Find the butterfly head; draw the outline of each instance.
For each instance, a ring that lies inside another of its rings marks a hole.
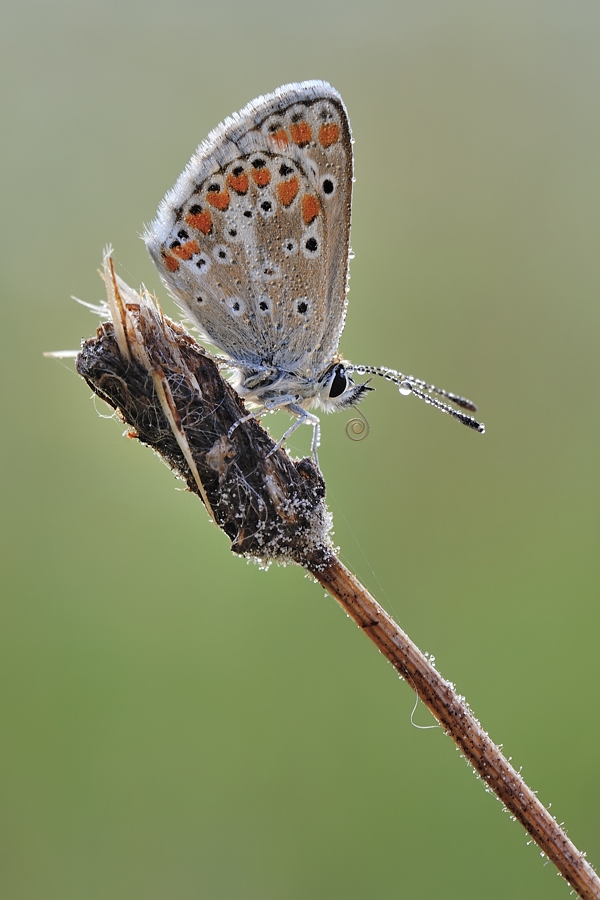
[[[319,406],[327,412],[331,412],[355,406],[362,400],[367,392],[374,390],[368,383],[357,384],[353,380],[345,363],[337,361],[328,368],[319,380],[320,389],[316,399]]]

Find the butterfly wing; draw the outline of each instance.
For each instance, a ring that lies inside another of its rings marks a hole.
[[[352,178],[352,151],[349,121],[340,94],[324,82],[312,81],[283,86],[272,94],[258,98],[216,128],[199,147],[172,190],[165,197],[145,237],[148,250],[176,301],[209,341],[223,351],[241,368],[269,365],[312,379],[329,365],[336,354],[346,310]]]

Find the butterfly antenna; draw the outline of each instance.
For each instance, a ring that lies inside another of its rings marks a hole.
[[[485,426],[474,418],[437,399],[432,393],[444,398],[464,409],[476,411],[477,407],[473,402],[466,398],[436,387],[412,376],[407,376],[390,368],[356,365],[350,365],[346,370],[362,374],[371,374],[380,376],[397,385],[400,393],[404,395],[413,394],[426,403],[450,415],[463,424],[481,433],[485,433]]]

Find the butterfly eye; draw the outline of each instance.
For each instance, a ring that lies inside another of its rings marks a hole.
[[[334,398],[338,397],[344,393],[348,385],[348,381],[342,366],[338,365],[335,369],[335,373],[329,389],[329,397]]]

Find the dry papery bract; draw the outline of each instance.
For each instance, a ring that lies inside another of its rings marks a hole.
[[[327,564],[333,550],[328,536],[332,521],[324,502],[325,486],[321,473],[309,458],[293,461],[284,450],[275,450],[275,443],[254,418],[244,420],[248,412],[239,396],[221,375],[218,364],[181,325],[167,319],[149,293],[134,291],[115,275],[110,257],[105,257],[104,273],[108,296],[108,310],[112,320],[99,326],[95,337],[85,342],[76,361],[77,371],[132,429],[131,434],[155,450],[180,479],[201,497],[214,521],[230,538],[233,551],[266,565],[271,561],[296,563],[313,567]]]

